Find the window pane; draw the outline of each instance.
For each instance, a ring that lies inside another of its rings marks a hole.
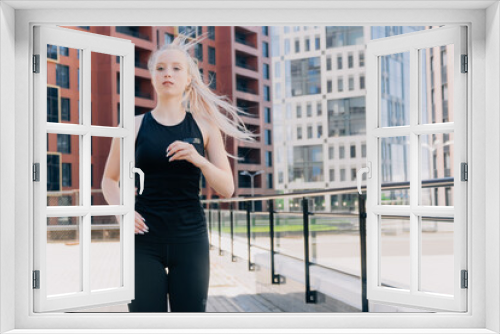
[[[53,62],[57,59],[57,51],[58,47],[53,45],[48,44],[47,57],[47,122],[61,123],[61,122],[73,124],[81,124],[79,113],[78,102],[80,99],[80,90],[78,84],[78,75],[80,50],[60,47],[67,56],[57,61],[65,64]]]
[[[454,57],[454,44],[443,46],[438,46],[427,49],[422,49],[419,51],[420,63],[421,84],[420,91],[420,102],[421,107],[419,120],[421,124],[425,124],[449,122],[453,122],[453,85],[447,85],[454,81]],[[440,55],[438,56],[431,56],[431,49],[433,55]]]
[[[379,57],[380,61],[380,89],[379,96],[380,104],[379,109],[380,124],[382,127],[410,125],[409,116],[410,111],[409,98],[409,88],[410,83],[409,78],[409,52],[402,52],[404,53],[393,54]]]
[[[421,175],[422,185],[420,205],[445,206],[453,206],[453,185],[446,187],[427,187],[424,183],[428,180],[432,180],[446,178],[454,178],[455,176],[453,165],[454,151],[454,133],[436,133],[438,134],[420,135],[421,155]]]
[[[387,216],[380,216],[380,273],[381,281],[379,285],[410,290],[410,222],[409,217],[405,218],[398,218]]]
[[[77,135],[57,134],[49,133],[47,136],[48,145],[47,152],[47,206],[77,206],[81,205],[80,198],[80,164],[79,166],[80,157],[79,150],[81,137]]]
[[[91,290],[95,290],[111,288],[117,288],[123,286],[122,277],[122,259],[123,255],[121,252],[122,246],[121,242],[122,226],[122,215],[116,216],[91,216],[91,234],[90,257],[90,282]]]
[[[46,264],[47,268],[46,278],[47,294],[54,295],[80,292],[82,284],[81,279],[82,276],[81,269],[82,250],[80,241],[82,217],[47,217],[47,224]]]
[[[120,203],[108,203],[101,188],[101,184],[103,179],[105,165],[110,151],[113,138],[109,137],[92,136],[93,150],[92,154],[93,178],[91,185],[93,201],[93,205],[119,205],[123,204],[123,198],[122,195]],[[120,154],[121,139],[117,141],[116,153],[117,152],[119,161],[123,160]],[[137,181],[138,181],[139,177],[137,173],[134,173]],[[137,193],[139,190],[139,185],[136,181]],[[121,173],[119,169],[117,173]],[[122,185],[122,182],[118,183]]]
[[[381,138],[380,143],[380,157],[381,183],[383,184],[397,182],[409,182],[409,153],[410,145],[408,136],[397,137]],[[408,189],[387,190],[381,191],[381,200],[380,204],[385,205],[409,205],[410,193]]]
[[[120,67],[114,64],[116,56],[95,52],[91,52],[91,73],[92,77],[91,92],[91,125],[96,126],[118,127],[118,117],[116,117],[116,107],[120,101],[120,89],[116,86],[125,83],[112,79],[118,77],[123,78],[120,74]],[[136,77],[137,84],[135,95],[142,98],[151,100],[152,96],[151,94],[152,87],[149,87],[149,82],[139,77]],[[135,67],[144,69],[147,68],[148,53],[139,52],[136,48],[135,57]]]
[[[453,278],[454,268],[454,223],[453,219],[439,219],[433,220],[420,217],[420,232],[421,248],[420,269],[421,276],[420,291],[440,293],[453,295],[454,277]]]

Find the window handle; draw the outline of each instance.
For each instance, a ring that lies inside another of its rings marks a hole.
[[[358,170],[356,174],[357,183],[357,187],[359,194],[362,194],[361,187],[362,175],[363,173],[367,173],[368,178],[371,178],[371,162],[367,162],[367,167],[364,167]]]
[[[139,194],[142,194],[144,187],[144,172],[139,168],[133,167],[133,163],[132,160],[129,164],[130,176],[130,178],[134,179],[134,173],[138,173],[140,178],[140,189]]]

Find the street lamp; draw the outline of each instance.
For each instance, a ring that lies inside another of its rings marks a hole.
[[[250,176],[251,180],[251,195],[253,199],[254,195],[254,177],[257,175],[264,173],[264,170],[260,170],[258,171],[257,171],[253,174],[252,174],[248,171],[240,171],[240,175],[245,175]],[[254,212],[254,201],[252,200],[252,212]]]

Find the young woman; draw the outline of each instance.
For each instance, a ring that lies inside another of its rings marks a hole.
[[[167,312],[169,303],[171,312],[204,312],[206,308],[210,271],[208,234],[205,214],[199,199],[201,173],[212,188],[223,198],[230,198],[234,192],[234,183],[228,157],[236,158],[227,152],[221,132],[240,140],[255,141],[255,135],[248,131],[238,114],[243,111],[232,105],[226,97],[214,94],[202,80],[197,64],[188,52],[198,41],[186,42],[186,38],[178,37],[173,42],[152,53],[148,63],[153,85],[157,95],[157,105],[153,110],[136,117],[135,167],[140,168],[145,174],[143,194],[136,196],[135,231],[135,298],[128,306],[130,312]],[[102,185],[103,192],[108,204],[119,204],[119,140],[114,138],[106,165]]]

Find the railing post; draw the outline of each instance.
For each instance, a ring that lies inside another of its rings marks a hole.
[[[248,270],[250,271],[254,271],[254,263],[251,262],[251,243],[250,245],[251,238],[250,221],[251,201],[247,201],[246,203],[246,207],[247,227],[247,236],[248,256]]]
[[[274,201],[271,199],[272,200],[268,200],[269,214],[270,237],[271,261],[271,280],[272,284],[276,284],[285,283],[285,277],[278,274],[275,274],[274,249],[274,213],[275,213],[273,205]]]
[[[306,303],[316,303],[317,299],[317,295],[316,291],[311,291],[310,287],[309,264],[310,266],[309,257],[309,214],[310,214],[308,206],[308,201],[306,197],[303,197],[302,201],[303,213],[303,223],[304,245],[304,255],[305,271],[306,293]]]
[[[219,247],[219,256],[222,256],[223,254],[221,242],[221,206],[219,202],[218,211],[218,229]]]
[[[233,202],[231,202],[230,205],[230,225],[231,243],[231,258],[232,262],[236,262],[236,258],[234,255],[234,240],[233,221]]]
[[[208,203],[209,211],[208,209],[209,223],[209,245],[210,245],[209,249],[211,250],[213,249],[212,240],[212,220],[211,207],[211,203]]]
[[[362,312],[368,312],[367,285],[367,275],[366,252],[366,216],[367,218],[365,203],[365,195],[358,194],[359,218],[359,224],[361,260],[361,271],[362,293]]]

